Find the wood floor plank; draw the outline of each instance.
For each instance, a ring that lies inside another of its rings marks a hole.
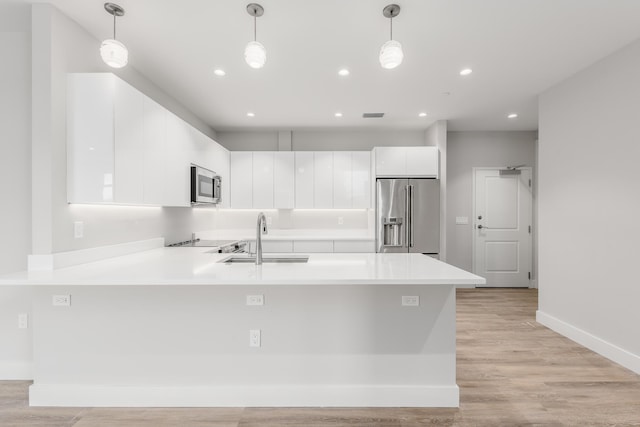
[[[258,426],[351,427],[492,426],[640,426],[640,376],[555,333],[536,322],[537,291],[529,289],[466,289],[457,291],[457,380],[461,394],[460,408],[184,408],[28,408],[28,381],[0,381],[0,427],[109,427],[118,426],[135,427],[180,426],[249,427]]]

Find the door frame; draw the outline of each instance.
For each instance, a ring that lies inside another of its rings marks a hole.
[[[475,275],[477,262],[476,257],[476,231],[474,224],[477,218],[476,209],[476,171],[485,170],[493,170],[508,169],[507,165],[500,167],[472,167],[472,215],[471,220],[472,248],[472,271]],[[517,169],[530,171],[531,177],[531,196],[532,200],[531,207],[532,236],[531,241],[531,262],[532,276],[529,282],[529,288],[536,288],[535,283],[537,280],[537,273],[534,268],[535,266],[534,262],[536,257],[535,251],[537,250],[534,244],[533,235],[537,232],[533,226],[535,223],[535,210],[534,206],[535,196],[533,192],[535,180],[533,167],[525,166]]]

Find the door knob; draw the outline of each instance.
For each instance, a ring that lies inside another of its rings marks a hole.
[[[476,227],[479,229],[482,229],[483,227],[484,226],[480,224]]]

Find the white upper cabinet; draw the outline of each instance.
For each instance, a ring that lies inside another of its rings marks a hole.
[[[286,152],[274,152],[274,185],[273,189],[274,193],[274,207],[280,209],[291,209],[295,207],[295,156],[293,152]]]
[[[304,208],[314,208],[314,152],[295,152],[295,207],[299,209]]]
[[[229,176],[229,152],[218,144],[112,73],[78,73],[68,75],[67,94],[67,174],[68,202],[73,203],[112,203],[140,205],[190,206],[190,164],[195,163],[214,170],[223,178],[223,201],[228,207],[228,193],[225,189]]]
[[[237,209],[253,207],[253,152],[231,151],[230,156],[230,206]]]
[[[96,74],[69,74],[67,78],[67,199],[69,203],[112,203],[114,195],[113,181],[114,169],[114,87],[115,81],[112,74],[100,73]]]
[[[437,178],[439,175],[439,152],[437,147],[406,147],[406,174],[409,176],[420,176],[433,177]]]
[[[345,151],[343,152],[333,152],[333,208],[351,208],[352,206],[353,185],[352,160],[352,152]]]
[[[438,178],[439,172],[439,156],[437,147],[425,146],[418,146],[414,147],[375,147],[375,175],[379,177],[421,177]]]
[[[166,111],[165,117],[166,123],[166,162],[164,174],[161,178],[164,182],[165,186],[165,195],[163,205],[170,206],[190,206],[190,163],[191,161],[189,152],[191,137],[190,129],[188,124],[171,112]]]
[[[270,209],[274,208],[274,152],[253,152],[253,199],[252,208],[258,208]]]
[[[314,152],[314,208],[333,208],[333,156],[334,152]]]
[[[145,154],[144,149],[144,95],[122,80],[115,78],[114,135],[114,144],[115,162],[114,181],[115,185],[114,202],[121,204],[142,204],[144,199],[143,182],[144,178],[143,167]]]
[[[352,187],[351,208],[367,209],[371,207],[371,152],[367,151],[355,151],[351,153],[351,179]]]
[[[165,204],[165,179],[164,181],[165,169],[166,131],[166,115],[163,107],[146,96],[143,103],[143,187],[143,200],[145,204],[157,205],[161,205]]]

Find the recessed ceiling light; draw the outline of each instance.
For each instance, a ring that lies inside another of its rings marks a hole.
[[[338,71],[339,76],[345,77],[350,75],[350,71],[348,69],[344,68]]]
[[[255,117],[255,113],[251,112],[247,112],[247,117]]]
[[[340,112],[337,112],[333,115],[335,115],[335,117],[339,118],[343,116],[344,115]]]
[[[508,115],[507,118],[510,119],[514,119],[518,117],[518,114],[516,113],[512,113]]]
[[[464,68],[466,69],[462,69],[459,74],[462,76],[466,76],[470,75],[473,71],[473,70],[469,68]]]
[[[222,77],[226,75],[226,72],[224,70],[220,69],[215,69],[214,72],[215,75],[218,76]]]
[[[425,112],[421,112],[417,115],[420,117],[427,117],[427,113]]]

